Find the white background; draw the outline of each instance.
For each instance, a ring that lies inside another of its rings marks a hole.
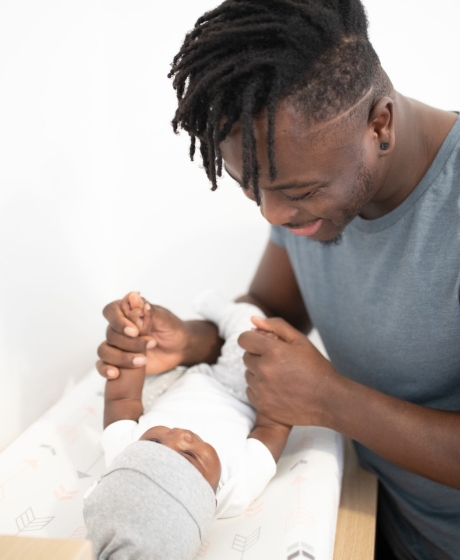
[[[140,290],[151,300],[171,308],[185,318],[191,315],[190,300],[202,287],[217,287],[232,297],[245,291],[266,241],[267,227],[254,207],[231,181],[223,180],[219,191],[211,193],[203,170],[188,161],[188,138],[173,136],[169,123],[175,108],[175,95],[166,74],[185,34],[204,11],[218,3],[209,0],[0,0],[0,450],[59,398],[67,384],[84,376],[96,359],[96,347],[104,337],[103,305],[131,290]],[[371,39],[397,90],[444,109],[460,109],[459,88],[458,0],[419,1],[409,0],[364,0],[369,13]]]

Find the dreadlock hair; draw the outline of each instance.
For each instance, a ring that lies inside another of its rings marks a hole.
[[[259,200],[258,180],[259,174],[253,120],[265,110],[268,118],[268,152],[270,181],[276,180],[274,136],[275,112],[279,102],[287,98],[300,110],[309,124],[327,121],[352,107],[373,87],[370,103],[374,104],[391,85],[368,38],[366,13],[360,0],[225,0],[222,4],[198,19],[193,30],[187,34],[179,53],[175,56],[168,77],[172,78],[179,105],[171,124],[176,134],[180,126],[191,136],[190,156],[193,161],[198,138],[204,168],[214,191],[222,171],[222,156],[219,145],[227,137],[235,123],[241,123],[243,140],[243,173],[242,186],[247,189],[251,183],[258,204]]]

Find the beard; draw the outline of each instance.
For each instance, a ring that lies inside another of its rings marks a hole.
[[[325,247],[336,245],[340,245],[343,239],[343,233],[344,232],[340,233],[332,239],[324,241],[320,241],[321,245]]]
[[[348,208],[344,210],[344,218],[340,227],[342,231],[336,236],[330,240],[320,241],[320,242],[324,247],[335,246],[339,245],[343,239],[343,231],[350,222],[361,213],[368,203],[372,195],[374,188],[371,174],[368,168],[362,162],[358,171],[354,188],[352,192],[350,204]]]

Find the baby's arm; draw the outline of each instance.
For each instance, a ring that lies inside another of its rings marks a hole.
[[[244,303],[235,304],[214,292],[205,292],[195,300],[195,307],[205,318],[214,322],[219,327],[219,334],[225,341],[216,365],[212,366],[213,375],[236,396],[241,400],[249,404],[246,393],[247,384],[245,378],[246,367],[243,361],[244,350],[238,345],[238,338],[243,332],[255,327],[250,317],[256,315],[263,316],[262,311],[253,305]],[[284,448],[291,429],[290,426],[279,424],[260,412],[257,412],[255,425],[248,437],[260,440],[269,450],[277,462]],[[265,336],[276,340],[280,338],[272,332],[258,329]]]
[[[146,370],[145,366],[133,369],[120,369],[120,373],[119,377],[113,380],[107,380],[105,390],[104,429],[109,425],[120,420],[131,420],[138,421],[143,412],[142,397],[142,392],[145,378]],[[122,308],[127,317],[137,325],[142,335],[148,328],[150,317],[150,305],[146,302],[136,293],[130,293],[122,300]]]
[[[267,447],[277,463],[284,449],[292,427],[275,422],[260,412],[257,412],[257,415],[255,425],[248,438],[252,438],[257,439]]]
[[[257,414],[254,428],[248,437],[257,439],[263,443],[268,448],[277,463],[285,447],[289,435],[292,428],[292,426],[281,424],[271,419],[267,416],[259,411],[256,411]],[[269,338],[278,339],[279,337],[272,332],[264,331],[258,329],[260,333],[262,333]]]

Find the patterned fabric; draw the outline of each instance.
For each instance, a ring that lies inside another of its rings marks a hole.
[[[100,477],[105,469],[100,440],[102,429],[103,395],[104,380],[93,370],[78,385],[0,454],[0,533],[73,539],[85,539],[86,533],[82,511],[84,494]],[[278,464],[278,472],[264,492],[240,517],[215,521],[202,543],[196,559],[215,560],[277,560],[298,557],[319,560],[332,560],[335,528],[340,494],[342,467],[342,438],[335,432],[324,428],[296,427],[292,432],[285,451]],[[147,380],[144,392],[145,405],[164,391],[181,373],[180,369]]]

